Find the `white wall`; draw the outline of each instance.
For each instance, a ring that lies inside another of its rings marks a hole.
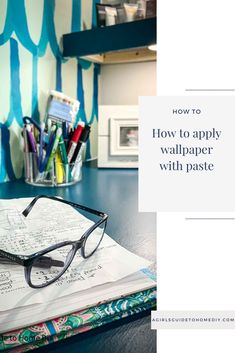
[[[133,105],[138,104],[138,96],[156,95],[156,62],[145,62],[141,63],[116,64],[108,65],[101,65],[100,90],[100,104],[105,105]]]

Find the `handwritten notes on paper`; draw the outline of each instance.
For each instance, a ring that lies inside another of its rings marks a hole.
[[[53,301],[53,298],[60,297],[106,283],[118,280],[148,266],[149,262],[131,253],[119,245],[107,235],[105,235],[99,248],[95,254],[89,259],[83,259],[78,251],[70,267],[58,281],[48,287],[40,289],[33,289],[28,286],[25,280],[23,267],[12,264],[0,264],[0,311],[4,311],[16,307],[45,302]],[[70,206],[54,201],[46,199],[39,199],[30,214],[25,218],[21,213],[26,207],[32,199],[15,199],[13,200],[0,200],[0,249],[16,254],[27,255],[32,254],[49,246],[65,241],[70,241],[79,240],[83,234],[93,223]]]

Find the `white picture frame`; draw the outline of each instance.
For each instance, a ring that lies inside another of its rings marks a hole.
[[[110,154],[116,156],[138,156],[138,118],[120,118],[110,117]]]
[[[98,135],[98,167],[103,168],[138,168],[138,143],[135,135],[138,130],[138,106],[136,105],[129,106],[113,105],[100,105],[99,108]],[[125,136],[131,127],[133,130],[132,143],[127,143],[121,135],[121,132]]]

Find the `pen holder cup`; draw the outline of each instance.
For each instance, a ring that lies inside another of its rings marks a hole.
[[[54,187],[59,187],[72,185],[76,183],[82,179],[82,156],[75,163],[65,164],[55,158],[54,158],[49,167],[47,166],[43,172],[40,172],[38,157],[37,153],[29,152],[25,152],[24,155],[25,182],[29,184],[37,186]]]

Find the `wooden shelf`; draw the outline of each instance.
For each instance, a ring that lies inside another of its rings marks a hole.
[[[132,63],[143,62],[152,61],[156,61],[157,56],[156,52],[150,50],[146,48],[138,48],[140,49],[114,52],[103,54],[92,55],[81,57],[82,58],[89,61],[96,63],[103,64],[111,64]]]
[[[145,47],[156,43],[156,17],[142,20],[119,24],[111,26],[94,28],[94,29],[71,33],[63,35],[63,57],[82,57],[88,60],[102,64],[111,63],[138,62],[143,61],[156,60],[156,53],[152,52]]]

